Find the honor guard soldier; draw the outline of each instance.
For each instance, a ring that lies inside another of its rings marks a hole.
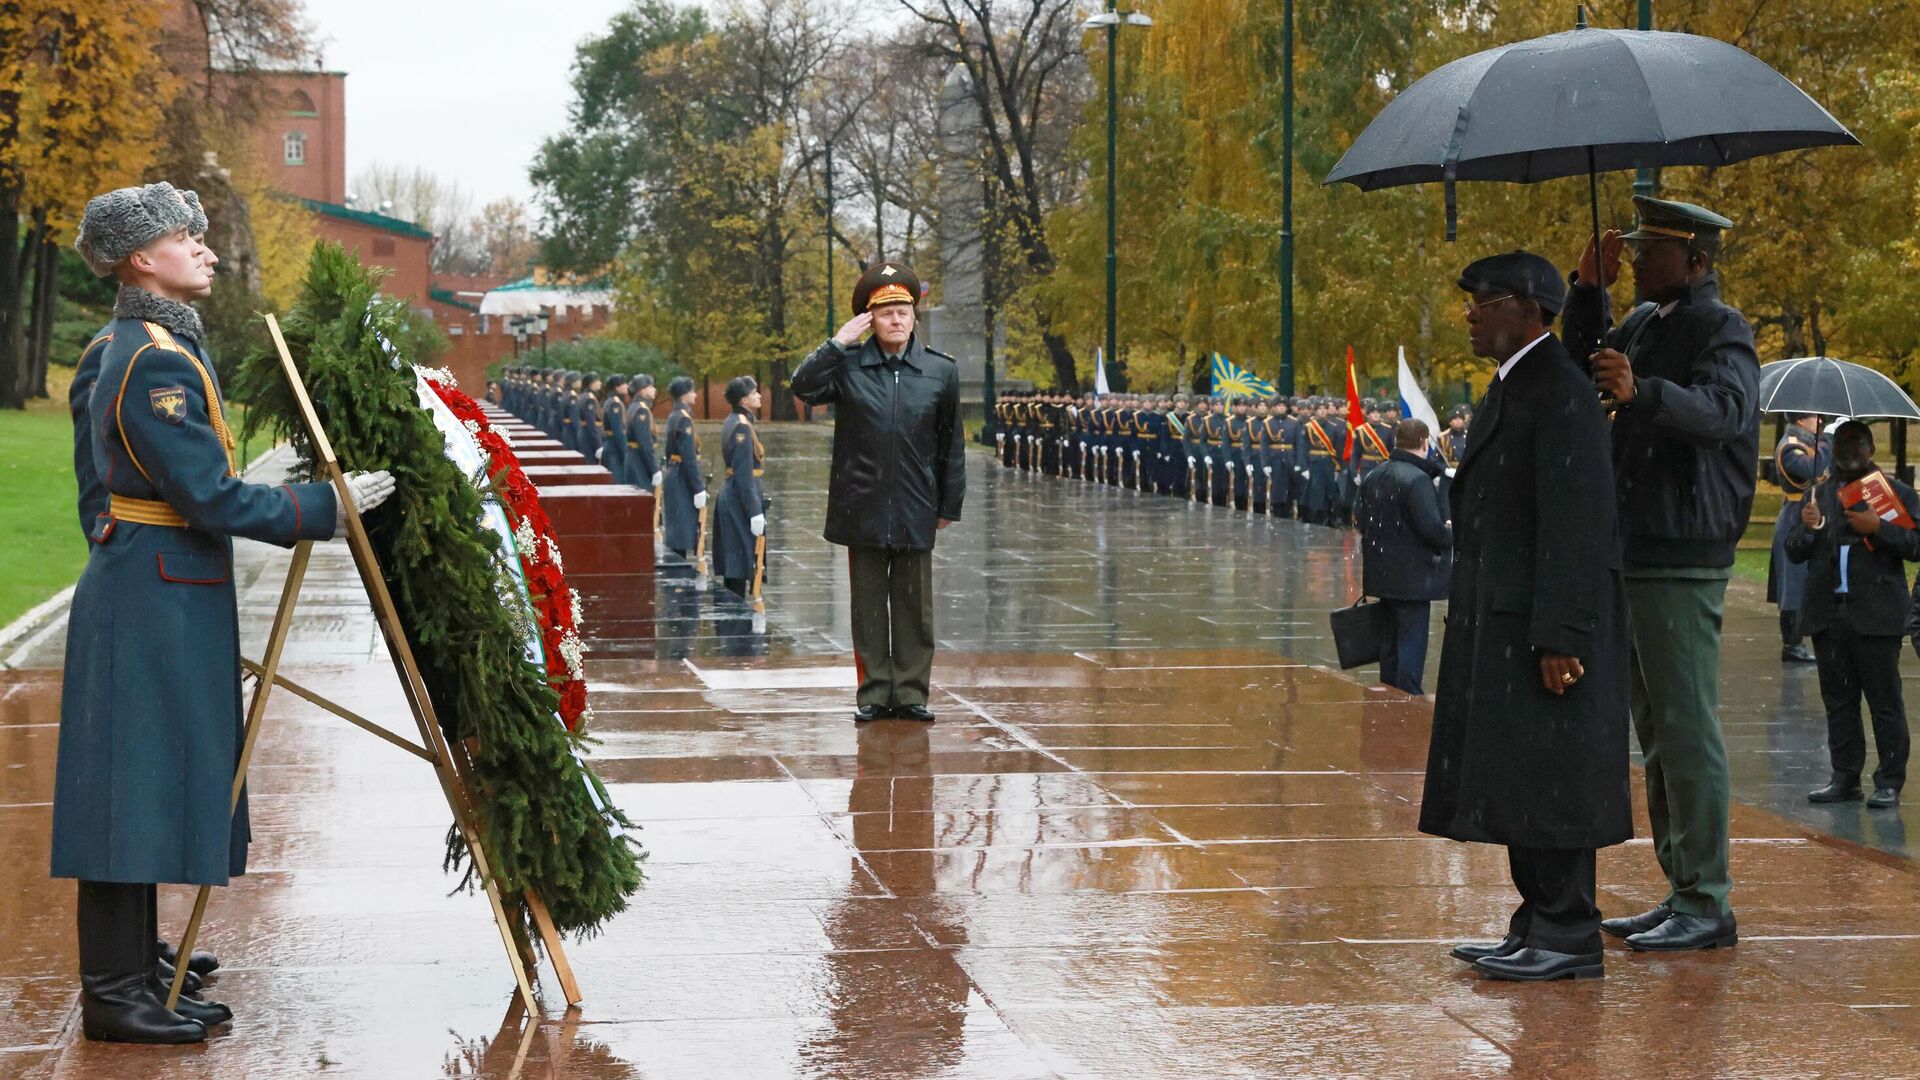
[[[660,498],[666,547],[683,559],[698,546],[701,512],[707,506],[708,496],[700,470],[700,441],[691,416],[691,408],[698,396],[692,378],[680,376],[671,381],[667,390],[673,402],[664,433],[666,464],[661,488],[655,495]]]
[[[329,483],[254,485],[240,479],[201,320],[189,301],[210,295],[215,259],[199,240],[207,225],[196,196],[161,183],[112,191],[88,201],[76,239],[76,249],[96,275],[119,280],[113,320],[95,343],[75,467],[91,551],[71,600],[52,815],[51,873],[76,880],[82,1033],[94,1040],[170,1044],[197,1042],[233,1016],[227,1007],[186,994],[168,1011],[162,979],[172,979],[158,940],[156,884],[223,885],[244,871],[249,834],[245,790],[236,809],[229,802],[241,744],[240,665],[231,537],[240,536],[285,546],[332,537],[345,516]],[[356,505],[370,511],[393,491],[392,477],[382,472],[348,477]],[[183,961],[209,970],[203,953]]]
[[[1190,472],[1190,464],[1187,449],[1191,403],[1186,394],[1175,394],[1167,407],[1166,459],[1165,466],[1167,475],[1166,492],[1183,498],[1189,495],[1187,484]]]
[[[1230,402],[1230,410],[1225,420],[1224,461],[1229,493],[1229,504],[1244,510],[1248,504],[1250,477],[1246,470],[1253,468],[1247,457],[1247,439],[1250,427],[1249,406],[1246,397],[1233,397]]]
[[[561,394],[557,402],[560,428],[559,440],[570,449],[580,451],[577,419],[581,382],[580,373],[568,371],[565,375]]]
[[[765,453],[752,422],[762,401],[757,382],[750,376],[738,376],[728,383],[725,392],[731,410],[720,432],[721,455],[725,465],[725,479],[719,491],[713,526],[713,573],[731,591],[745,599],[753,578],[759,570],[755,540],[764,535],[766,523],[762,482]]]
[[[1047,476],[1057,476],[1059,472],[1059,407],[1053,395],[1048,394],[1043,397],[1036,426],[1039,443],[1040,471]]]
[[[644,491],[657,494],[663,479],[655,446],[653,408],[657,392],[653,376],[639,372],[629,379],[630,400],[625,411],[626,453],[624,459],[627,469],[626,482]]]
[[[1330,417],[1330,405],[1324,398],[1315,404],[1312,417],[1303,424],[1301,438],[1296,447],[1296,455],[1307,470],[1300,509],[1302,519],[1312,524],[1335,525],[1334,517],[1337,494],[1336,475],[1345,452],[1345,434]]]
[[[597,463],[601,460],[603,443],[601,433],[602,411],[599,399],[603,384],[598,373],[589,372],[582,375],[582,388],[576,403],[576,438],[579,443],[579,451],[591,462]]]
[[[1724,601],[1738,543],[1748,524],[1757,484],[1759,369],[1751,326],[1739,312],[1721,301],[1715,261],[1728,219],[1692,204],[1635,196],[1639,228],[1624,237],[1614,230],[1584,252],[1564,314],[1565,341],[1612,410],[1611,436],[1632,648],[1632,716],[1642,754],[1655,853],[1672,889],[1667,898],[1646,912],[1602,924],[1639,951],[1689,951],[1735,944],[1738,926],[1730,903],[1730,777],[1717,705]],[[1603,289],[1617,274],[1621,249],[1630,243],[1636,305],[1619,327],[1612,327]]]
[[[1774,453],[1774,477],[1781,490],[1782,502],[1773,531],[1767,599],[1778,606],[1783,662],[1814,662],[1815,658],[1803,641],[1800,616],[1807,575],[1807,564],[1794,562],[1787,558],[1786,546],[1805,496],[1819,479],[1831,471],[1831,441],[1820,433],[1821,417],[1807,414],[1792,416]]]
[[[1441,460],[1447,469],[1457,469],[1465,454],[1468,437],[1467,418],[1471,410],[1463,404],[1454,406],[1448,413],[1448,427],[1441,433],[1436,443]]]
[[[1207,483],[1207,457],[1204,439],[1207,413],[1210,407],[1209,398],[1197,396],[1193,399],[1191,410],[1185,419],[1186,428],[1183,440],[1186,462],[1187,483],[1185,487],[1191,501],[1200,501],[1208,496],[1204,494]]]
[[[1392,428],[1382,421],[1382,404],[1377,400],[1367,399],[1364,405],[1365,422],[1353,430],[1354,451],[1350,458],[1356,499],[1358,490],[1370,474],[1390,457],[1394,434]]]
[[[600,408],[601,463],[610,473],[614,483],[625,483],[627,471],[624,459],[626,450],[625,417],[628,379],[625,375],[615,374],[605,380],[603,386],[604,401]]]

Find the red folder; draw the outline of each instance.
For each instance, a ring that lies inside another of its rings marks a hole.
[[[1885,474],[1877,469],[1860,479],[1841,487],[1836,494],[1842,510],[1864,503],[1883,521],[1911,529],[1915,527],[1914,519],[1909,515]],[[1863,537],[1863,542],[1869,550],[1874,549],[1871,540]]]

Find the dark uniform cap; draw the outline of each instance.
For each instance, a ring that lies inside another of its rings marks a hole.
[[[1558,315],[1564,304],[1566,283],[1558,270],[1545,257],[1521,250],[1481,258],[1465,267],[1457,283],[1465,291],[1504,291],[1535,302],[1550,315]]]
[[[627,376],[619,374],[615,374],[606,378],[604,385],[606,389],[613,390],[617,389],[628,384],[629,381]]]
[[[635,392],[654,386],[655,380],[650,374],[643,373],[639,373],[632,376],[631,385]]]
[[[906,264],[895,261],[885,261],[868,268],[856,282],[852,295],[852,309],[855,316],[874,307],[894,303],[917,304],[921,296],[921,284],[916,274]]]
[[[1468,406],[1464,404],[1457,404],[1449,411],[1448,416],[1449,421],[1455,418],[1467,418],[1470,414],[1470,410]]]
[[[1624,236],[1624,240],[1645,240],[1676,239],[1691,242],[1716,241],[1721,231],[1735,226],[1733,221],[1695,204],[1636,195],[1633,199],[1638,217],[1638,228]]]
[[[737,405],[746,397],[758,389],[758,384],[752,376],[743,375],[731,379],[725,389],[725,397],[730,405]]]
[[[684,376],[675,377],[668,385],[668,394],[670,398],[677,399],[694,390],[694,382],[690,377]]]

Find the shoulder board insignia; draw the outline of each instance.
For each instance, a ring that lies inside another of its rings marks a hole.
[[[161,419],[177,425],[183,422],[186,391],[184,386],[159,387],[150,391],[150,403],[155,415]]]
[[[736,442],[745,442],[747,437],[745,431],[738,431],[734,437]]]
[[[171,351],[182,353],[188,352],[177,341],[165,327],[153,322],[142,322],[153,344],[157,347]]]
[[[952,361],[957,363],[956,358],[951,355],[929,346],[923,346],[924,351],[931,355]]]

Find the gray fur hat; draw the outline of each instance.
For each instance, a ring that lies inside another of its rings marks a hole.
[[[170,183],[161,182],[142,186],[122,188],[96,196],[87,203],[75,242],[75,248],[98,277],[110,276],[121,262],[144,246],[184,226],[194,236],[205,232],[209,223],[195,191],[175,189]]]

